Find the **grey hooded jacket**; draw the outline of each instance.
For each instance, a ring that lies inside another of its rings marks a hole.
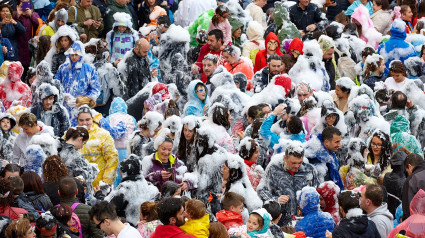
[[[374,211],[367,215],[370,220],[372,220],[375,224],[378,231],[381,237],[386,237],[393,228],[393,216],[389,211],[386,203],[382,203],[382,205],[374,210]]]

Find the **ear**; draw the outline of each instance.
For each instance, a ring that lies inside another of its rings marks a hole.
[[[75,194],[77,197],[78,193],[78,187],[75,191]]]
[[[169,217],[169,225],[173,225],[176,224],[176,218],[175,217],[171,217],[170,219]]]

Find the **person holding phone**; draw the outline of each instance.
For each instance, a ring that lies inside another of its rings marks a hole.
[[[26,30],[24,26],[18,21],[12,18],[12,13],[13,11],[10,5],[6,4],[0,4],[0,23],[1,33],[3,38],[7,38],[10,42],[12,46],[14,52],[13,53],[13,57],[9,60],[16,61],[20,60],[18,54],[18,38],[25,33]]]
[[[160,191],[162,186],[166,181],[173,181],[181,185],[182,189],[187,187],[187,183],[182,183],[184,173],[186,173],[187,169],[183,162],[177,158],[171,153],[173,146],[173,141],[168,135],[171,131],[168,129],[163,129],[159,136],[155,140],[154,147],[158,151],[142,160],[142,173],[146,180],[152,183],[157,186]]]
[[[97,38],[100,33],[104,28],[103,19],[101,15],[100,11],[98,7],[92,5],[94,0],[83,0],[75,7],[70,7],[68,11],[68,22],[72,23],[77,25],[77,29],[81,39],[84,42],[88,42],[92,38]]]

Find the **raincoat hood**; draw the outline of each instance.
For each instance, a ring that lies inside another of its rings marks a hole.
[[[59,38],[61,38],[63,36],[68,36],[73,42],[77,41],[78,37],[77,33],[71,27],[67,25],[64,25],[58,28],[56,32],[51,38],[51,41],[52,45],[57,45]]]
[[[326,206],[324,210],[324,212],[328,212],[332,210],[334,208],[338,209],[337,205],[336,207],[337,201],[337,196],[340,192],[340,188],[332,181],[327,181],[323,183],[316,189],[319,194],[324,198]]]
[[[59,26],[57,22],[59,21],[57,20],[61,20],[65,23],[69,22],[68,21],[68,11],[63,8],[61,9],[55,13],[54,23],[55,29],[53,30],[57,31],[60,26]]]
[[[189,96],[189,100],[187,101],[191,102],[189,101],[196,102],[200,102],[198,103],[204,105],[207,103],[209,104],[208,88],[207,87],[201,80],[194,80],[189,83],[187,95]],[[196,88],[195,88],[197,84],[201,84],[205,87],[207,92],[206,95],[205,103],[202,103],[198,96],[197,96],[196,92]]]
[[[244,26],[242,22],[241,23],[238,19],[230,17],[229,16],[228,20],[232,28],[232,33],[236,31],[237,29],[241,28],[243,32],[243,26]]]
[[[369,10],[362,4],[360,4],[354,11],[350,18],[352,18],[358,21],[362,27],[362,31],[364,32],[363,28],[364,28],[368,29],[372,27],[373,29],[373,24],[369,16]]]
[[[410,204],[410,214],[412,215],[416,215],[416,214],[420,215],[425,216],[425,191],[421,189],[420,189],[413,198]]]
[[[82,42],[74,42],[71,46],[65,53],[69,58],[71,54],[76,54],[82,56],[83,54],[83,49],[81,44],[80,43]],[[80,57],[80,59],[79,62],[81,59]]]
[[[233,226],[238,226],[238,227],[244,224],[243,221],[242,215],[239,213],[227,210],[220,210],[216,215],[217,220],[226,226],[227,230],[228,229]]]
[[[265,42],[265,49],[267,49],[267,45],[270,40],[274,40],[278,42],[277,48],[276,49],[276,53],[279,52],[280,52],[280,43],[279,39],[275,33],[271,32],[267,35]]]
[[[122,12],[117,12],[113,15],[114,21],[113,28],[117,27],[118,26],[124,26],[130,28],[134,27],[133,26],[132,19],[130,15],[126,13]]]
[[[402,115],[398,115],[395,119],[393,123],[391,124],[390,131],[391,134],[396,133],[402,132],[406,132],[409,133],[410,131],[410,122]]]
[[[17,124],[16,119],[9,113],[0,113],[0,121],[4,119],[4,118],[8,118],[10,121],[11,128],[7,131],[11,131]]]
[[[19,62],[14,62],[9,65],[7,73],[7,78],[10,82],[14,83],[19,82],[21,82],[21,77],[23,73],[23,67],[21,63]]]
[[[292,82],[290,78],[286,76],[282,75],[278,75],[274,77],[274,84],[277,85],[282,86],[285,90],[285,97],[287,97],[288,96],[291,89]]]
[[[53,78],[53,73],[51,71],[51,65],[47,62],[44,60],[37,65],[36,69],[36,73],[37,77],[46,77]]]
[[[390,38],[400,39],[401,40],[405,40],[407,35],[406,34],[406,26],[405,22],[400,19],[395,19],[392,25],[390,30],[391,36]]]
[[[320,203],[319,194],[313,187],[304,187],[298,195],[297,193],[297,199],[304,216],[305,216],[310,213],[319,211],[320,207]]]
[[[44,103],[43,102],[44,99],[53,95],[55,99],[54,102],[57,102],[57,99],[59,94],[59,90],[54,86],[47,83],[43,83],[38,87],[37,92],[38,98],[40,103]]]
[[[263,218],[264,224],[263,228],[259,231],[251,231],[253,232],[248,231],[248,234],[252,237],[257,237],[254,235],[259,234],[263,234],[267,232],[269,228],[270,224],[270,223],[272,219],[271,215],[268,213],[266,209],[263,208],[255,210],[250,214],[255,213],[259,215]]]
[[[263,40],[264,30],[260,23],[259,23],[255,21],[251,21],[248,25],[246,32],[246,34],[249,40],[257,41],[262,40]]]
[[[115,113],[122,113],[127,114],[127,105],[124,100],[120,97],[115,97],[112,102],[109,110],[109,114],[111,115]]]
[[[318,42],[323,53],[324,53],[328,50],[335,47],[334,41],[329,36],[323,35],[319,38]]]
[[[296,37],[290,42],[288,50],[290,52],[291,49],[298,50],[302,55],[303,53],[303,42],[297,37]]]

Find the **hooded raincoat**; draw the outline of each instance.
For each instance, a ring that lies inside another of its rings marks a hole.
[[[248,25],[246,32],[249,41],[246,41],[243,46],[242,52],[242,56],[249,58],[255,66],[255,58],[258,51],[264,49],[264,37],[263,39],[264,30],[259,23],[251,21]]]
[[[192,115],[199,117],[205,116],[203,114],[203,109],[205,105],[210,105],[210,103],[208,93],[208,89],[207,87],[202,81],[198,80],[194,80],[189,83],[187,95],[188,95],[188,101],[186,104],[184,108],[184,114],[185,116]],[[206,94],[206,99],[203,101],[200,100],[196,93],[196,85],[198,84],[202,84],[207,91]]]
[[[327,181],[319,185],[316,190],[323,198],[325,202],[325,209],[323,209],[323,212],[327,212],[331,214],[331,215],[334,220],[335,224],[338,224],[341,220],[341,218],[339,212],[339,208],[338,201],[337,197],[340,191],[340,189],[334,182],[330,181]]]
[[[351,16],[351,18],[356,20],[361,26],[362,31],[361,34],[360,38],[365,41],[368,45],[372,46],[374,49],[378,48],[379,44],[382,39],[382,34],[377,31],[374,27],[373,23],[369,16],[369,12],[367,8],[362,4],[360,4],[354,11]]]
[[[64,90],[62,84],[58,80],[53,78],[54,75],[52,74],[51,69],[50,71],[51,66],[50,64],[43,60],[37,65],[36,70],[36,78],[32,84],[31,83],[32,101],[34,105],[38,104],[38,100],[39,98],[36,92],[37,89],[41,84],[46,83],[51,85],[55,87],[59,92],[57,96],[57,102],[61,103],[61,105],[64,101],[64,94],[63,96]]]
[[[270,40],[274,40],[277,41],[276,54],[280,56],[282,55],[282,52],[280,50],[280,42],[278,38],[275,33],[272,32],[267,35],[264,46],[265,46],[265,49],[258,52],[255,58],[254,70],[254,74],[255,73],[268,65],[267,60],[268,57],[267,52],[267,45]]]
[[[21,81],[21,76],[23,73],[23,68],[20,62],[12,62],[8,68],[7,75],[6,79],[0,83],[0,101],[2,101],[3,105],[6,110],[12,105],[13,101],[22,101],[21,105],[28,108],[32,105],[32,95],[29,86]]]
[[[423,152],[421,148],[421,146],[419,142],[415,137],[410,134],[410,122],[404,116],[400,115],[398,115],[395,119],[393,123],[390,128],[391,135],[391,139],[392,143],[400,143],[404,145],[411,153],[416,153],[422,156],[423,158]]]

